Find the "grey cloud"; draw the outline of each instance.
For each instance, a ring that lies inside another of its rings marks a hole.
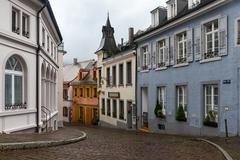
[[[143,29],[149,26],[151,18],[150,15],[150,11],[160,5],[165,7],[165,0],[50,0],[52,7],[54,12],[65,42],[65,48],[68,53],[64,58],[64,63],[71,63],[74,56],[80,60],[92,59],[97,57],[93,54],[99,46],[100,41],[102,35],[101,30],[106,21],[107,12],[110,11],[110,18],[112,25],[115,29],[115,38],[118,44],[121,38],[127,40],[129,27],[134,27],[136,32],[139,29]]]

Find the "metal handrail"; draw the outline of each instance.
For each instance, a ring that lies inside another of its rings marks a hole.
[[[41,109],[44,114],[45,112],[46,118],[46,133],[48,129],[47,120],[47,114],[48,114],[42,107]]]
[[[51,112],[47,107],[43,106],[42,105],[42,109],[43,109],[47,110],[45,112],[47,111],[49,114],[49,120],[48,120],[46,115],[46,124],[50,119],[51,121]],[[49,127],[51,127],[51,122],[50,125]]]

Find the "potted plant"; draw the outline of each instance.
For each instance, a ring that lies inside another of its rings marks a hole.
[[[163,107],[162,103],[159,103],[158,99],[156,105],[154,112],[156,117],[158,118],[165,119],[165,115],[163,113]]]
[[[92,120],[92,125],[98,125],[99,120],[95,115]]]
[[[182,121],[186,122],[187,120],[184,109],[185,108],[181,105],[179,105],[177,109],[176,116],[176,120],[178,121]]]
[[[205,126],[216,127],[217,129],[218,125],[218,122],[217,124],[216,119],[217,113],[214,111],[209,111],[207,115],[204,119],[203,123]]]

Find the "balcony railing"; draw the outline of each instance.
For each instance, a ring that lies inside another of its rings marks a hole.
[[[188,62],[186,61],[188,60],[184,57],[185,58],[181,58],[177,59],[177,64],[180,64]]]
[[[5,108],[5,110],[14,110],[27,109],[27,104],[26,103],[22,103],[20,104],[6,105]]]
[[[219,56],[219,52],[217,51],[213,51],[215,52],[210,52],[204,53],[204,59],[208,59],[212,58],[217,57]]]

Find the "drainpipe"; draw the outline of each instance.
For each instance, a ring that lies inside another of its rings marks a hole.
[[[137,95],[137,89],[138,85],[137,81],[138,83],[137,79],[138,81],[137,74],[138,71],[137,66],[137,56],[138,58],[137,53],[137,45],[136,43],[134,48],[135,52],[135,57],[136,55],[135,60],[135,108],[136,112],[135,110],[136,114],[135,112],[136,116],[136,132],[138,129],[138,104],[137,106],[138,102]]]
[[[36,107],[37,111],[36,116],[36,125],[37,123],[36,130],[34,131],[39,132],[39,54],[41,46],[40,45],[40,38],[39,40],[40,36],[39,34],[40,30],[40,14],[47,5],[49,3],[48,0],[47,0],[43,6],[37,13],[37,37],[36,35],[37,39],[37,43],[36,58]]]

